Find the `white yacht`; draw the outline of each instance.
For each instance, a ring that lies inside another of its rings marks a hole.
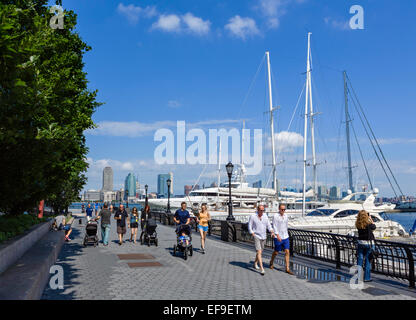
[[[351,193],[350,191],[348,196],[341,200],[335,201],[329,201],[328,204],[320,208],[309,213],[304,217],[293,218],[289,222],[289,227],[293,229],[300,229],[317,231],[330,233],[341,234],[357,235],[357,230],[355,225],[358,212],[362,210],[369,212],[377,227],[374,233],[375,237],[380,238],[397,237],[401,237],[407,234],[404,228],[399,223],[389,220],[382,219],[381,213],[394,209],[395,205],[391,204],[375,205],[375,199],[379,192],[376,187],[373,192],[363,192]],[[355,197],[357,198],[363,195],[365,196],[365,200],[351,200]]]

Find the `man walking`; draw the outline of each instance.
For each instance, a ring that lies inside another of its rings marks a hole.
[[[288,229],[288,218],[286,214],[285,216],[286,206],[283,204],[279,204],[279,214],[275,214],[272,222],[274,233],[274,241],[275,249],[273,252],[270,262],[270,269],[274,269],[274,260],[278,253],[284,250],[285,254],[285,259],[286,273],[293,275],[293,273],[289,267],[290,247],[290,243]]]
[[[114,217],[117,221],[117,231],[119,238],[119,245],[122,245],[123,241],[123,236],[126,232],[126,219],[128,216],[128,214],[126,210],[125,209],[123,204],[120,204],[120,206]]]
[[[264,275],[265,273],[263,266],[262,257],[262,252],[263,252],[267,236],[266,231],[269,230],[274,238],[274,233],[267,215],[263,215],[265,210],[263,205],[260,205],[256,214],[251,215],[249,219],[248,226],[248,231],[254,238],[256,252],[256,256],[254,264],[254,268],[257,270],[260,269],[261,275]],[[260,265],[259,269],[258,263]]]
[[[181,209],[178,209],[175,213],[173,219],[176,224],[182,225],[186,225],[190,233],[190,229],[191,229],[189,225],[190,221],[190,214],[188,210],[186,210],[187,204],[186,206],[186,202],[182,202],[181,205]],[[176,230],[179,231],[180,226],[178,226]]]
[[[108,208],[108,204],[106,203],[105,203],[102,210],[99,213],[95,220],[97,220],[101,219],[101,235],[102,241],[104,246],[108,246],[108,242],[110,230],[111,218],[111,212]]]
[[[89,222],[91,220],[93,212],[93,208],[92,208],[90,203],[88,203],[88,205],[86,209],[86,213],[87,221]]]

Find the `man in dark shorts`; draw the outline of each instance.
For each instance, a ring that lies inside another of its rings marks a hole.
[[[97,220],[101,219],[101,235],[102,241],[104,246],[108,246],[108,242],[110,230],[111,218],[111,212],[108,208],[108,204],[106,203],[105,203],[102,210],[99,213],[95,220]]]
[[[114,217],[117,221],[117,231],[119,238],[119,245],[122,245],[123,241],[123,236],[126,232],[126,219],[128,216],[128,214],[123,204],[120,204],[120,206],[116,213]]]
[[[178,226],[176,230],[178,232],[179,229],[181,225],[187,225],[190,233],[190,229],[191,229],[189,225],[190,221],[190,215],[188,211],[186,209],[186,202],[182,202],[181,205],[181,209],[178,209],[175,213],[173,219]]]

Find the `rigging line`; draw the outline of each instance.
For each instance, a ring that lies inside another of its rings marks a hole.
[[[374,190],[373,183],[370,177],[368,169],[365,161],[363,155],[362,150],[359,143],[354,126],[350,119],[351,119],[349,113],[348,114],[348,118],[351,123],[351,128],[353,129],[353,133],[359,150],[361,158],[362,159],[365,170],[370,184],[372,190]]]
[[[359,116],[361,122],[367,135],[367,136],[371,143],[372,147],[381,166],[392,189],[395,194],[396,198],[397,197],[397,193],[388,175],[376,149],[368,131],[361,114],[358,109],[357,105],[354,98],[352,97],[351,101],[352,101],[357,112]]]
[[[353,87],[352,86],[351,82],[347,74],[347,78],[349,82],[353,93],[363,114],[369,128],[372,134],[380,152],[384,160],[386,165],[390,172],[402,196],[404,194],[393,172],[392,171],[390,166],[387,161],[375,135],[372,129],[366,116]]]
[[[293,113],[289,124],[288,127],[287,131],[289,132],[291,126],[293,121],[299,105],[301,99],[306,86],[306,83],[304,83],[303,86],[303,88],[300,94],[295,108]]]
[[[255,75],[254,78],[253,78],[242,104],[241,108],[240,109],[238,118],[240,118],[242,110],[244,107],[247,101],[251,91],[253,87],[259,73],[264,63],[266,55],[264,54],[260,63],[258,67]]]

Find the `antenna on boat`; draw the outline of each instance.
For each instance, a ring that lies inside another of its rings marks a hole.
[[[277,184],[276,167],[275,143],[274,131],[274,127],[273,112],[277,109],[273,107],[272,89],[271,80],[271,79],[270,56],[269,51],[266,51],[267,62],[268,70],[268,76],[269,98],[269,102],[270,122],[271,136],[272,154],[273,186],[276,193],[276,197],[278,197],[278,188]]]

